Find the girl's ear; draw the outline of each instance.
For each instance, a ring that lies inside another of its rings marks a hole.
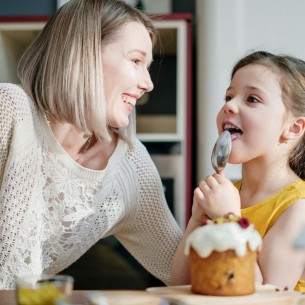
[[[299,138],[304,134],[305,130],[305,117],[298,117],[291,121],[291,123],[284,131],[282,135],[285,140],[293,140]]]

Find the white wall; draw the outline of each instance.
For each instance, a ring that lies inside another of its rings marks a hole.
[[[229,83],[231,68],[238,59],[251,51],[259,49],[277,53],[284,53],[299,57],[305,60],[305,0],[197,0],[196,4],[197,52],[197,83],[197,108],[198,124],[197,129],[198,136],[197,167],[198,179],[204,178],[213,172],[210,160],[211,151],[218,135],[215,122],[217,113],[224,103],[224,94]],[[231,165],[226,168],[227,175],[233,179],[238,179],[240,175],[240,167]]]

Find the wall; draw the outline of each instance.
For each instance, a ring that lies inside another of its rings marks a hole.
[[[22,16],[45,15],[49,15],[56,11],[57,3],[64,3],[68,0],[22,0],[22,5],[20,0],[0,0],[0,15],[5,16]],[[142,0],[143,3],[148,12],[152,13],[169,12],[172,10],[174,12],[193,12],[195,5],[195,0],[154,0]],[[129,3],[137,2],[135,0],[123,0]]]
[[[197,54],[197,138],[197,177],[198,181],[213,172],[210,160],[211,151],[217,138],[217,133],[215,120],[218,112],[224,102],[224,95],[229,82],[229,77],[231,69],[236,60],[252,50],[262,49],[278,53],[286,53],[305,59],[305,45],[304,41],[305,33],[305,0],[299,0],[207,0],[197,0],[196,4]],[[240,178],[240,167],[230,165],[226,170],[227,175],[234,180]]]
[[[32,16],[37,15],[46,16],[52,14],[56,9],[56,1],[54,0],[0,0],[0,15],[5,16]]]

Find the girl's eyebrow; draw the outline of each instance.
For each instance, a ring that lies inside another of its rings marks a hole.
[[[258,87],[250,86],[246,86],[247,89],[256,90],[260,90],[260,91],[262,90]]]
[[[257,90],[261,92],[262,92],[264,91],[259,88],[260,87],[250,86],[246,86],[245,88],[249,90],[249,89],[252,90]],[[226,91],[233,90],[234,90],[234,87],[231,86],[227,88]]]
[[[266,91],[263,90],[258,87],[252,86],[246,86],[246,89],[249,90],[253,90],[258,92],[264,96],[266,96]]]

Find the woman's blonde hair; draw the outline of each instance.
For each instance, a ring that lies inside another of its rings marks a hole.
[[[93,134],[100,139],[110,139],[103,85],[102,48],[106,43],[114,39],[123,25],[132,21],[139,22],[145,26],[150,35],[154,46],[158,35],[156,30],[148,16],[120,0],[70,0],[53,15],[40,33],[23,55],[18,66],[18,75],[25,90],[33,100],[39,111],[59,121],[69,123],[88,134]],[[131,144],[135,136],[135,115],[130,116],[130,125],[121,132]]]

